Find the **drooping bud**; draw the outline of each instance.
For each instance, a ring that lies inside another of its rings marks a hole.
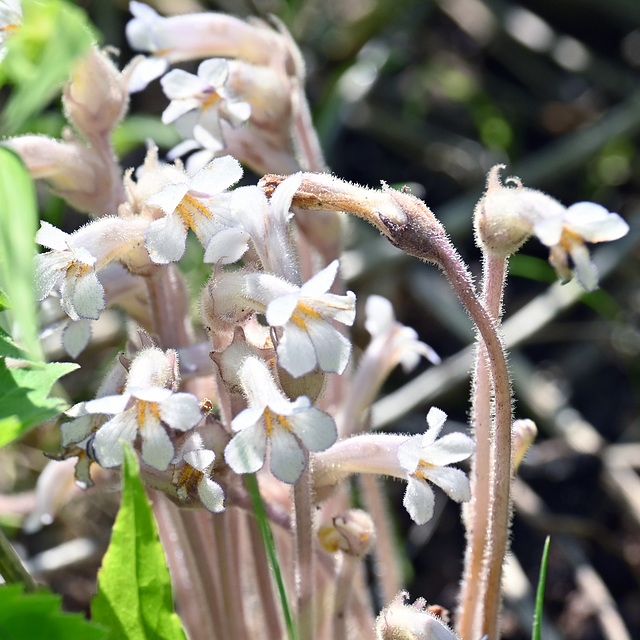
[[[352,509],[332,518],[331,522],[321,526],[317,533],[321,546],[330,553],[334,553],[339,550],[351,556],[362,557],[369,553],[375,541],[375,528],[372,518],[367,512],[357,509]]]

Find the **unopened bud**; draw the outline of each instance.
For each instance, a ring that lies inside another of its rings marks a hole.
[[[535,440],[538,432],[535,423],[529,419],[514,420],[513,427],[512,450],[512,473],[515,475],[527,452]]]
[[[63,103],[68,118],[83,135],[90,141],[109,134],[122,118],[128,106],[128,94],[125,80],[106,53],[93,48],[74,68],[71,81],[64,90]]]
[[[375,540],[375,527],[369,514],[362,510],[352,509],[333,518],[331,522],[320,527],[318,534],[321,546],[328,552],[334,553],[340,550],[349,555],[357,557],[361,557],[369,553]]]

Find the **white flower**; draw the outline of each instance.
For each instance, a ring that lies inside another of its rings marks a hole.
[[[591,262],[586,244],[616,240],[624,236],[629,230],[628,224],[616,213],[610,213],[603,206],[590,202],[579,202],[567,208],[547,194],[537,190],[523,187],[519,179],[507,179],[515,186],[507,187],[500,182],[500,173],[505,165],[497,165],[489,171],[486,192],[476,207],[475,220],[477,236],[485,250],[495,255],[507,256],[513,254],[533,233],[545,246],[550,247],[550,262],[562,280],[567,281],[572,277],[569,257],[581,284],[588,292],[598,287],[596,266]]]
[[[307,451],[324,451],[336,441],[337,433],[334,421],[328,414],[312,406],[310,399],[302,395],[292,402],[286,398],[273,379],[264,361],[254,356],[248,356],[240,367],[239,376],[248,401],[249,407],[236,416],[230,425],[236,433],[225,449],[225,460],[236,473],[254,473],[263,467],[268,443],[270,447],[270,469],[275,477],[289,484],[296,483],[307,464]]]
[[[403,503],[412,519],[418,524],[423,524],[432,518],[435,498],[433,491],[427,481],[432,482],[442,488],[449,497],[458,502],[470,500],[470,487],[468,478],[464,472],[446,465],[468,458],[474,452],[474,444],[471,438],[459,432],[449,434],[437,439],[447,417],[445,413],[438,408],[432,407],[427,416],[428,429],[423,436],[417,435],[410,438],[398,448],[398,461],[408,475],[408,482]]]
[[[189,450],[183,453],[182,459],[187,469],[176,470],[179,475],[177,494],[180,499],[186,501],[191,485],[195,484],[201,502],[206,509],[214,513],[224,512],[224,493],[220,485],[212,480],[209,474],[215,460],[215,453],[209,449],[199,448]]]
[[[197,76],[180,69],[172,70],[160,80],[165,94],[171,101],[161,116],[163,123],[168,124],[194,110],[198,111],[194,132],[199,132],[200,136],[205,142],[204,147],[213,146],[209,141],[207,145],[207,136],[212,137],[222,149],[222,134],[219,120],[223,118],[235,128],[250,118],[251,110],[249,103],[236,101],[225,91],[225,84],[229,75],[229,68],[227,60],[214,57],[199,64]]]
[[[98,319],[100,312],[105,306],[104,290],[95,272],[96,257],[81,247],[72,247],[73,237],[50,224],[43,221],[35,239],[40,244],[53,250],[36,256],[35,279],[37,300],[44,300],[56,287],[60,287],[61,304],[64,311],[74,321],[81,318]]]
[[[289,239],[289,226],[291,203],[293,196],[299,187],[302,179],[302,174],[294,174],[282,182],[268,200],[263,190],[256,186],[241,187],[233,191],[230,203],[231,217],[226,221],[222,220],[221,230],[212,237],[204,257],[204,262],[229,264],[240,259],[248,249],[250,239],[262,265],[263,270],[280,276],[291,282],[299,282],[297,263]]]
[[[189,393],[175,393],[165,386],[175,383],[176,352],[166,352],[154,347],[140,351],[131,364],[126,386],[122,394],[104,396],[85,403],[84,410],[91,415],[97,413],[115,416],[98,429],[93,442],[93,450],[100,465],[106,468],[119,466],[123,460],[122,441],[133,444],[139,434],[142,440],[142,459],[153,468],[164,471],[175,456],[174,446],[167,428],[185,432],[195,427],[202,417],[197,398]]]
[[[182,431],[187,431],[195,427],[202,418],[197,398],[189,393],[174,393],[169,389],[154,387],[146,388],[128,388],[122,395],[108,396],[87,402],[86,407],[87,412],[114,415],[112,419],[102,425],[96,433],[93,446],[97,459],[101,466],[107,468],[119,466],[123,461],[122,442],[127,442],[132,445],[138,434],[142,436],[142,459],[153,468],[165,471],[176,453],[166,427]]]
[[[225,191],[242,177],[242,166],[231,155],[214,160],[192,177],[185,173],[181,174],[181,180],[168,185],[159,192],[147,200],[147,204],[157,206],[165,212],[165,216],[149,224],[145,237],[145,244],[151,258],[156,263],[165,264],[179,260],[184,254],[188,229],[192,228],[202,245],[206,248],[212,236],[220,228],[216,218],[218,214],[228,215],[228,195]]]
[[[14,33],[22,22],[22,8],[20,0],[2,0],[0,3],[0,62],[6,53],[6,48],[3,46],[9,36]]]
[[[349,291],[345,296],[328,293],[337,273],[339,262],[335,260],[300,287],[270,274],[250,274],[246,277],[245,294],[248,298],[266,305],[266,321],[273,327],[282,327],[282,333],[277,346],[278,363],[294,377],[300,377],[318,367],[323,371],[341,374],[347,366],[351,351],[351,342],[330,323],[331,319],[351,326],[355,318],[355,295]]]
[[[617,240],[627,234],[630,226],[616,213],[612,213],[600,205],[590,202],[579,202],[568,207],[564,213],[561,226],[556,224],[542,229],[534,227],[534,231],[543,244],[550,247],[550,262],[558,274],[565,282],[571,278],[569,263],[570,257],[581,285],[588,291],[594,291],[598,285],[597,270],[590,258],[585,242],[594,243]]]
[[[382,349],[385,362],[388,366],[382,367],[388,371],[400,363],[405,373],[412,371],[418,363],[421,357],[426,357],[432,364],[440,364],[440,358],[431,347],[418,340],[418,336],[415,330],[396,321],[395,316],[391,302],[382,296],[372,295],[367,298],[365,306],[365,327],[372,337],[372,341],[366,351]]]

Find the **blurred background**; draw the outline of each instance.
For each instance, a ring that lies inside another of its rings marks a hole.
[[[150,3],[162,14],[218,9],[241,17],[279,15],[299,43],[307,65],[307,92],[329,167],[337,176],[376,188],[382,179],[394,186],[408,185],[440,217],[470,269],[478,275],[480,255],[473,242],[472,216],[489,168],[501,162],[527,186],[544,190],[567,205],[588,199],[620,213],[632,226],[628,237],[592,251],[601,275],[601,289],[585,295],[574,283],[560,286],[547,262],[547,249],[530,240],[512,260],[505,300],[505,341],[510,350],[518,417],[536,420],[540,434],[522,466],[516,486],[512,554],[505,580],[504,638],[530,638],[531,584],[535,590],[544,537],[552,535],[543,632],[544,640],[622,640],[640,637],[640,424],[638,417],[640,362],[640,266],[638,259],[640,207],[640,4],[635,0],[524,0],[319,0],[199,2],[167,0]],[[411,376],[395,372],[372,413],[373,425],[401,432],[423,432],[428,408],[435,404],[449,414],[452,428],[463,428],[468,415],[472,325],[436,269],[400,254],[360,221],[349,221],[343,265],[349,288],[357,292],[360,307],[371,292],[384,295],[393,301],[399,320],[413,327],[444,359],[438,368],[424,364]],[[456,504],[440,501],[436,520],[421,528],[412,526],[401,505],[403,485],[389,482],[389,505],[406,561],[407,586],[412,596],[454,609],[465,538]],[[19,533],[20,517],[3,515],[30,557],[74,539],[90,544],[74,566],[42,570],[71,608],[83,610],[117,505],[118,492],[92,492],[66,506],[53,526],[34,534]],[[167,102],[157,82],[133,97],[131,114],[115,138],[124,167],[141,164],[146,137],[153,137],[165,151],[177,141],[177,134],[157,120]],[[28,499],[37,473],[45,464],[41,451],[57,452],[59,434],[53,426],[42,428],[0,454],[0,492]],[[124,38],[127,2],[79,1],[103,35],[103,44],[119,48],[121,67],[133,56]],[[80,220],[54,197],[44,200],[46,218],[74,229]],[[55,106],[30,128],[58,135],[64,121]],[[68,376],[68,391],[73,401],[86,398],[83,374]],[[356,345],[367,345],[361,318],[354,330]],[[112,355],[122,346],[122,334],[113,338]],[[95,357],[89,350],[80,359],[81,364]],[[188,273],[195,284],[202,274]]]

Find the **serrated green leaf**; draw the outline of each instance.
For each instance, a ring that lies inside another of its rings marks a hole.
[[[103,640],[107,635],[106,630],[99,625],[88,621],[80,614],[61,611],[61,597],[43,589],[26,595],[20,585],[0,586],[0,637],[4,639],[19,640],[30,638],[45,638],[49,640]]]
[[[7,148],[0,147],[0,282],[10,302],[11,309],[7,312],[12,321],[11,333],[27,351],[31,359],[38,360],[42,359],[40,344],[38,338],[38,327],[33,289],[35,243],[34,239],[38,224],[38,218],[35,192],[32,180],[19,157]]]
[[[22,361],[17,368],[8,367],[4,358],[0,358],[0,447],[23,435],[29,429],[58,415],[68,406],[63,399],[48,396],[53,385],[60,377],[78,368],[76,363],[37,363]]]
[[[159,540],[156,524],[138,472],[137,458],[130,448],[125,447],[122,500],[120,508],[113,530],[111,542],[98,575],[98,591],[92,602],[92,618],[113,630],[109,640],[185,640],[185,635],[179,617],[174,613],[169,573],[163,549]]]
[[[4,135],[13,134],[27,120],[46,106],[58,92],[69,75],[74,62],[87,50],[96,39],[85,12],[81,9],[61,0],[48,0],[44,1],[24,0],[23,5],[23,22],[7,42],[7,52],[2,65],[2,81],[14,83],[14,88],[2,115],[2,131]]]

